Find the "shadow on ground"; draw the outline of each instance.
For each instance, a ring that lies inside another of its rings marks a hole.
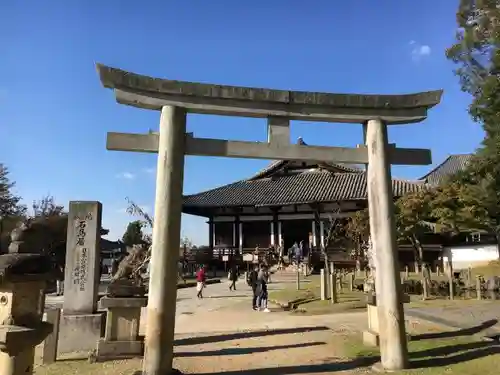
[[[234,355],[243,355],[259,353],[265,352],[273,350],[284,350],[296,348],[301,348],[305,347],[314,346],[326,345],[326,342],[309,342],[311,343],[306,343],[286,345],[280,345],[264,347],[237,348],[228,348],[217,350],[199,352],[201,351],[193,352],[179,352],[175,353],[175,357],[192,357],[211,356]]]
[[[344,362],[297,366],[290,366],[274,367],[255,369],[248,369],[222,372],[218,373],[197,373],[197,375],[214,375],[218,374],[223,375],[240,375],[244,374],[253,375],[282,375],[303,374],[307,374],[329,372],[335,372],[353,370],[369,366],[374,364],[379,360],[374,358],[358,358],[353,360]]]
[[[196,345],[217,342],[241,339],[277,335],[281,335],[308,332],[329,330],[329,328],[325,326],[316,326],[314,327],[310,327],[290,328],[284,329],[264,330],[234,333],[217,335],[198,337],[194,337],[179,339],[175,340],[174,345],[178,346],[185,345]]]
[[[244,298],[248,297],[250,300],[250,296],[249,295],[237,294],[232,294],[232,295],[214,296],[209,296],[204,298],[211,299],[218,299],[239,298]]]
[[[410,361],[410,368],[415,369],[444,367],[494,355],[500,354],[500,341],[480,341],[442,346],[409,353]],[[293,366],[272,367],[256,369],[248,369],[220,372],[221,375],[279,375],[308,374],[328,372],[337,372],[346,371],[369,367],[380,361],[380,356],[359,357],[346,361],[336,361],[336,358],[332,358],[320,364]],[[311,331],[328,329],[324,327],[311,327],[304,329],[293,329],[244,333],[188,339],[184,344],[202,344],[202,343],[268,335],[294,333],[303,330]],[[497,321],[487,321],[477,326],[466,329],[453,331],[419,335],[412,337],[412,341],[454,338],[474,335],[492,326]],[[314,342],[309,344],[305,343],[297,345],[256,348],[243,348],[225,349],[204,353],[189,353],[190,357],[215,355],[213,356],[225,355],[248,354],[260,352],[312,345],[321,345],[325,343]],[[198,375],[209,375],[200,372]],[[182,356],[182,352],[176,355]]]
[[[442,367],[469,361],[497,354],[500,354],[500,343],[485,342],[476,342],[439,347],[416,352],[410,354],[412,368]],[[423,359],[417,359],[423,357],[430,357]]]
[[[478,334],[483,331],[497,324],[499,320],[493,319],[484,322],[478,325],[469,328],[461,329],[454,331],[449,331],[432,333],[428,333],[416,335],[411,337],[411,341],[416,341],[432,339],[438,339],[458,337],[465,336],[470,336]]]
[[[447,346],[410,353],[411,369],[442,367],[469,361],[500,353],[500,345],[487,342],[478,342],[473,343]],[[310,365],[273,367],[256,369],[249,369],[221,372],[217,374],[221,375],[279,375],[308,374],[328,372],[338,372],[365,368],[373,365],[380,361],[380,356],[371,356],[367,357],[361,357],[346,361]],[[209,373],[198,373],[198,375],[209,375]],[[419,359],[423,357],[429,357],[431,358]],[[463,352],[454,355],[452,353]],[[212,375],[216,373],[210,373]]]

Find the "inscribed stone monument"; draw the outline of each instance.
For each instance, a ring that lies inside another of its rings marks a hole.
[[[92,201],[72,201],[69,206],[67,240],[64,294],[64,314],[91,314],[96,311],[97,307],[98,288],[100,273],[100,255],[99,251],[100,233],[102,214],[102,206],[100,202]]]

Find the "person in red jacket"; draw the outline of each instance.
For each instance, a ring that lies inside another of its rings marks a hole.
[[[197,297],[199,298],[203,298],[203,290],[205,287],[206,280],[206,276],[205,265],[204,265],[197,271],[196,275],[197,287]]]

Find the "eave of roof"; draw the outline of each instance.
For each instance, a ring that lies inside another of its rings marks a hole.
[[[287,166],[293,162],[289,160],[275,160],[247,180],[254,180],[262,178],[269,177],[276,172],[283,169]],[[322,162],[318,162],[318,166],[323,167],[323,169],[332,170],[339,170],[343,172],[356,173],[362,173],[362,170],[354,166],[349,166],[342,164]],[[297,143],[298,144],[307,145],[307,144],[302,137],[299,137]]]
[[[348,200],[367,200],[366,177],[365,172],[357,173],[334,173],[324,170],[318,170],[292,175],[279,176],[274,178],[266,178],[240,181],[227,185],[196,194],[184,196],[184,207],[202,207],[206,208],[213,207],[279,205],[320,202],[330,202]],[[395,197],[420,190],[427,185],[419,181],[392,179],[393,193]]]
[[[465,169],[472,158],[474,154],[454,154],[449,156],[440,164],[419,179],[424,182],[433,185],[437,185],[444,181],[448,177],[461,171]]]

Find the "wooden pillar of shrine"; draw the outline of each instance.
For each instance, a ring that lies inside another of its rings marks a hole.
[[[208,222],[209,226],[209,248],[213,251],[215,243],[215,224],[213,220],[213,218],[210,218]]]

